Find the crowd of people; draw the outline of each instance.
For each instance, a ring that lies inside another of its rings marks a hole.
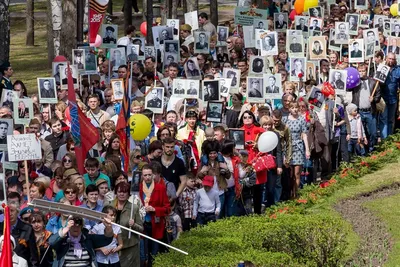
[[[363,31],[377,28],[379,36],[371,58],[363,57],[363,62],[349,63],[349,43],[340,43],[339,49],[316,53],[331,43],[331,30],[337,22],[345,22],[347,13],[356,13],[343,0],[326,9],[311,11],[301,18],[298,26],[289,18],[290,4],[274,3],[268,9],[268,17],[265,30],[275,33],[278,49],[275,55],[260,56],[260,50],[275,46],[270,36],[266,46],[245,40],[244,27],[228,22],[221,24],[221,32],[209,21],[206,13],[200,13],[198,17],[199,33],[194,32],[191,25],[181,23],[179,34],[179,63],[170,58],[167,65],[163,63],[161,50],[141,60],[131,56],[132,62],[120,65],[106,57],[107,49],[97,48],[98,73],[90,80],[83,79],[76,93],[78,106],[98,130],[100,138],[87,155],[84,163],[85,173],[79,173],[74,142],[70,133],[71,123],[67,114],[68,90],[62,90],[57,80],[57,104],[40,103],[38,94],[27,95],[35,89],[26,87],[21,79],[13,82],[13,69],[8,61],[1,66],[1,90],[12,90],[16,98],[33,100],[33,114],[27,127],[14,123],[12,134],[33,133],[40,139],[43,158],[27,162],[27,173],[23,162],[18,162],[16,169],[6,169],[7,151],[2,152],[2,172],[5,178],[7,203],[10,208],[14,254],[14,266],[151,266],[156,254],[167,251],[166,247],[111,224],[113,222],[145,234],[165,243],[178,239],[182,232],[228,217],[263,213],[265,209],[281,201],[296,198],[299,189],[305,185],[328,179],[342,162],[350,162],[353,157],[367,155],[383,140],[393,133],[397,111],[400,69],[397,65],[395,50],[387,48],[390,34],[374,20],[374,15],[391,19],[388,6],[362,10],[360,14],[368,15],[366,26],[360,22],[354,29],[354,16],[351,20],[352,39],[363,39]],[[143,140],[131,140],[129,159],[122,157],[120,136],[115,131],[122,104],[115,97],[111,83],[112,78],[129,79],[131,115],[143,113],[151,122],[151,133]],[[30,200],[39,199],[85,208],[107,214],[106,219],[99,221],[36,209],[28,205],[28,195]],[[319,35],[325,38],[313,47],[315,54],[325,54],[325,58],[314,60],[314,67],[306,71],[300,58],[306,58],[310,37]],[[258,139],[264,132],[274,132],[279,142],[269,153],[260,153]],[[0,127],[2,141],[10,125],[1,122],[14,117],[12,100],[0,107]],[[352,88],[340,85],[348,67],[355,67],[361,80]],[[379,64],[385,64],[390,70],[379,83],[373,79]],[[130,42],[135,36],[135,27],[129,26],[117,43]],[[275,167],[258,169],[259,159],[271,154]],[[193,78],[198,76],[203,81],[219,81],[220,92],[210,82],[203,88],[196,88]],[[210,41],[201,47],[207,53],[194,53],[197,33],[203,45],[208,36]],[[285,45],[289,32],[295,28],[301,34],[289,40],[304,42]],[[209,111],[206,98],[221,103]],[[318,21],[304,22],[307,16],[322,19],[322,25],[317,27]],[[149,94],[155,88],[164,88],[162,96]],[[369,52],[356,46],[356,56]],[[173,90],[174,80],[180,81],[177,89]],[[265,27],[262,21],[252,27]],[[309,34],[307,27],[313,29],[313,35]],[[334,91],[324,89],[332,86]]]

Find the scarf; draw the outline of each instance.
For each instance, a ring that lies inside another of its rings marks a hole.
[[[80,259],[82,255],[82,248],[80,242],[82,234],[81,233],[78,237],[74,237],[69,234],[70,241],[71,243],[74,247],[74,255]]]
[[[143,183],[142,186],[144,195],[145,193],[145,197],[144,201],[145,207],[147,207],[149,203],[151,196],[155,186],[154,179],[150,185],[150,187],[147,187],[147,185],[144,180],[142,183]]]

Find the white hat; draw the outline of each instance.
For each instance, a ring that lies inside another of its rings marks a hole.
[[[16,246],[14,237],[11,235],[10,236],[11,241],[13,244],[13,248],[17,247]],[[0,243],[2,243],[4,239],[4,235],[3,234],[0,238]]]

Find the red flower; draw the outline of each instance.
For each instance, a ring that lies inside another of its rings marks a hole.
[[[329,183],[330,182],[326,181],[320,184],[320,188],[325,188],[329,186]]]
[[[305,199],[298,199],[297,202],[298,203],[306,204],[307,202],[307,200]]]
[[[310,109],[313,110],[314,108],[314,106],[310,106]]]
[[[188,140],[187,139],[183,139],[183,143],[186,144],[188,143]]]
[[[156,81],[159,81],[159,76],[155,75],[154,78]]]
[[[360,164],[362,165],[360,166],[364,166],[368,167],[369,165],[367,162],[363,161],[362,160]]]
[[[303,77],[303,73],[299,73],[298,75],[298,79],[299,77],[300,79]]]
[[[277,215],[275,213],[269,216],[271,217],[269,218],[273,219],[277,219]]]
[[[29,177],[30,175],[30,178],[34,180],[35,179],[39,177],[37,173],[35,171],[31,171]]]
[[[377,156],[376,155],[372,155],[371,158],[372,160],[376,160],[377,158]]]

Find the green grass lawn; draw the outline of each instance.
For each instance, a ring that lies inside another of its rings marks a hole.
[[[395,267],[399,266],[400,262],[400,200],[400,194],[397,195],[365,203],[365,206],[371,210],[380,218],[385,222],[388,227],[393,239],[394,243],[388,260],[385,264],[385,266],[390,267]]]

